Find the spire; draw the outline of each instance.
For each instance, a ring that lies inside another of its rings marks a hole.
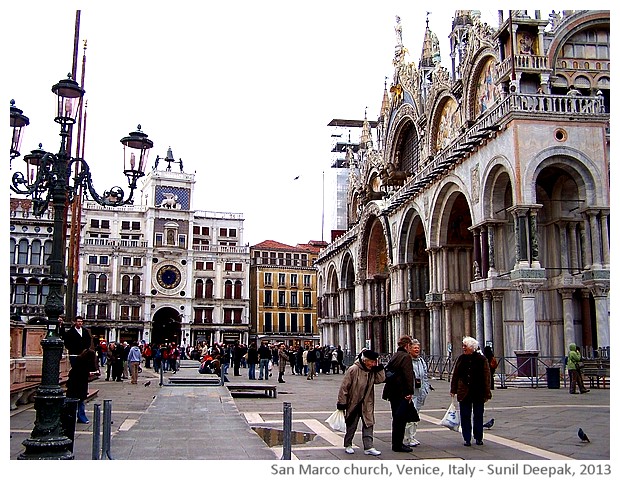
[[[367,150],[372,148],[372,138],[370,130],[370,126],[367,117],[367,108],[366,106],[360,141],[360,149]]]
[[[431,12],[427,12],[425,35],[423,43],[422,56],[420,62],[420,69],[428,68],[432,69],[441,62],[439,44],[436,34],[431,31],[429,27],[429,21],[428,16]]]
[[[385,118],[385,116],[389,113],[389,109],[390,103],[389,96],[387,88],[387,81],[388,77],[385,77],[384,86],[384,90],[382,102],[380,112],[380,118]]]

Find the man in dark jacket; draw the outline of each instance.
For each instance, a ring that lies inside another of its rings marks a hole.
[[[259,380],[268,379],[269,377],[269,362],[271,359],[271,351],[266,340],[263,340],[258,350],[259,364]]]
[[[84,319],[81,315],[77,315],[74,319],[74,323],[72,327],[64,332],[63,339],[64,343],[69,355],[69,360],[72,367],[74,366],[77,356],[85,350],[92,348],[93,346],[92,336],[89,330],[83,326]]]
[[[413,344],[410,336],[404,335],[398,339],[398,349],[391,357],[386,367],[386,385],[385,385],[382,398],[390,401],[392,416],[392,433],[391,438],[392,450],[396,452],[411,452],[412,448],[403,444],[403,439],[407,421],[405,414],[407,410],[405,407],[412,400],[412,396],[414,392],[414,374],[411,356],[409,352]]]

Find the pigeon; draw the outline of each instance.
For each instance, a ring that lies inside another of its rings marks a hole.
[[[590,442],[590,441],[587,435],[582,429],[583,428],[579,428],[577,433],[582,442]]]
[[[150,380],[144,383],[145,388],[146,387],[150,386],[151,385],[151,381]]]
[[[494,418],[491,418],[488,422],[484,423],[483,426],[484,428],[489,429],[493,427],[494,423]]]
[[[300,176],[296,176],[293,180],[296,180],[300,178]]]

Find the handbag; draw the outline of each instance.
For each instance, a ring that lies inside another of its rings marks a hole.
[[[419,422],[420,418],[418,413],[412,401],[406,399],[402,399],[398,407],[394,413],[395,417],[402,418],[406,423],[415,422]]]
[[[328,425],[335,431],[346,433],[346,424],[345,415],[343,410],[339,410],[337,409],[325,420]]]
[[[454,397],[453,396],[451,403],[440,422],[440,425],[444,426],[454,431],[458,432],[460,427],[460,415],[455,403]]]
[[[584,368],[584,366],[585,366],[583,361],[577,361],[575,365],[578,370],[580,370]]]

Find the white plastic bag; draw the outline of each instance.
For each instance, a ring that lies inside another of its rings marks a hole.
[[[345,415],[343,410],[336,410],[326,419],[326,423],[335,431],[339,431],[345,433],[346,433],[346,424]]]
[[[269,359],[268,366],[268,370],[271,372],[273,368],[273,362],[270,360]]]
[[[460,426],[460,415],[458,410],[456,406],[454,397],[453,396],[451,403],[446,412],[443,418],[440,423],[440,425],[444,426],[458,433]]]

